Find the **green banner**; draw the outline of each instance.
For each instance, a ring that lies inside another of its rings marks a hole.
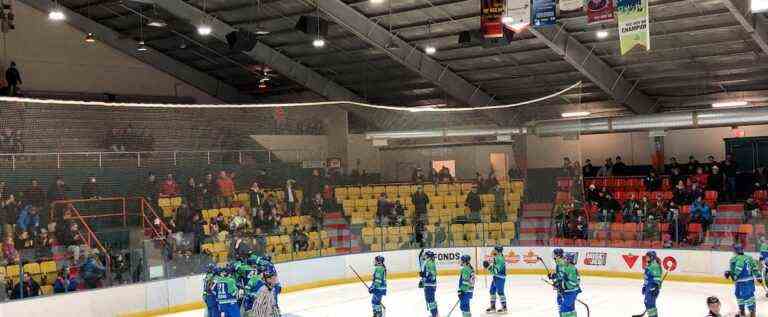
[[[620,40],[621,54],[623,55],[630,51],[636,47],[646,50],[650,50],[649,10],[648,4],[648,0],[618,0],[617,9],[617,16]]]

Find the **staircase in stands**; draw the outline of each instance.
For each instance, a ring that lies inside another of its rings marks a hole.
[[[336,248],[336,253],[338,254],[353,253],[351,252],[357,253],[361,251],[361,244],[360,237],[352,233],[349,225],[342,212],[332,212],[326,214],[324,220],[324,229],[329,235],[331,246]]]
[[[718,249],[728,249],[732,248],[739,230],[740,225],[744,224],[743,219],[744,212],[743,209],[743,205],[737,204],[722,204],[717,207],[717,212],[713,224],[711,225],[703,246]]]
[[[553,205],[550,203],[527,203],[523,205],[522,211],[522,215],[520,219],[519,230],[519,239],[520,245],[528,246],[531,245],[542,245],[548,242],[551,234],[552,218],[552,213]]]

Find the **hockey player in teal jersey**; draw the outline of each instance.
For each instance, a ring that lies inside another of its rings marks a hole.
[[[424,289],[424,293],[427,309],[430,313],[432,317],[438,317],[438,309],[435,297],[437,281],[437,273],[435,261],[435,253],[431,251],[425,251],[425,260],[422,264],[420,271],[420,278],[419,287]]]
[[[483,265],[493,277],[492,283],[490,289],[490,307],[485,311],[488,313],[507,313],[507,303],[505,294],[506,262],[503,253],[503,247],[497,245],[492,252],[491,261],[483,261]],[[500,301],[501,307],[497,312],[496,308],[496,304],[497,294]]]
[[[220,275],[214,279],[214,290],[219,308],[221,314],[222,312],[225,317],[240,317],[240,307],[238,304],[238,289],[236,281],[232,276],[235,268],[230,264]]]
[[[460,303],[460,307],[463,317],[471,317],[471,312],[470,305],[473,295],[475,279],[475,272],[470,262],[472,258],[468,255],[462,255],[460,259],[461,263],[461,268],[459,274],[459,278],[458,295]]]
[[[276,305],[272,290],[276,282],[276,271],[272,267],[264,270],[261,274],[252,274],[244,288],[245,296],[243,303],[243,307],[244,315],[248,317],[271,317],[280,316],[279,310]]]
[[[553,250],[553,259],[555,263],[555,269],[554,271],[550,273],[548,277],[552,280],[554,280],[556,275],[560,270],[563,266],[565,261],[564,257],[564,253],[563,249],[559,248],[557,248]]]
[[[220,317],[220,313],[216,296],[214,292],[215,280],[220,271],[214,264],[209,264],[205,275],[203,281],[203,296],[204,302],[206,306],[206,317]]]
[[[558,292],[557,298],[559,309],[559,317],[576,317],[575,303],[577,299],[577,295],[581,293],[580,284],[580,277],[578,271],[575,266],[576,262],[576,258],[575,254],[570,253],[565,255],[565,261],[563,261],[561,265],[554,274],[553,284]]]
[[[372,302],[373,317],[383,317],[383,311],[382,298],[386,295],[387,289],[387,272],[384,261],[385,261],[384,257],[379,255],[375,257],[375,264],[373,272],[373,280],[371,285],[369,288],[369,293],[372,294]]]
[[[658,315],[656,304],[656,300],[660,291],[662,283],[662,271],[659,259],[655,251],[649,251],[646,253],[647,265],[644,272],[644,283],[642,288],[642,292],[644,296],[644,303],[646,310],[646,316],[651,317],[657,317]]]
[[[759,260],[762,265],[763,269],[763,277],[768,276],[768,241],[765,236],[761,236],[758,242]],[[767,290],[768,288],[768,279],[764,279],[763,283]],[[768,297],[768,292],[766,292],[766,297]]]
[[[245,260],[238,261],[234,263],[235,275],[234,277],[236,281],[241,288],[248,282],[251,272],[255,272],[257,270],[251,265],[250,265],[249,261],[244,259]]]
[[[738,244],[734,246],[735,255],[730,259],[730,270],[725,272],[725,278],[735,281],[735,292],[740,312],[739,316],[743,317],[747,316],[746,311],[748,308],[751,317],[756,317],[756,312],[755,287],[754,283],[756,278],[759,283],[763,283],[762,277],[760,276],[756,261],[750,256],[744,254],[743,246]]]

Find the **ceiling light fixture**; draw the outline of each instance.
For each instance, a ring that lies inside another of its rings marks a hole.
[[[582,117],[591,115],[591,112],[585,111],[576,111],[574,112],[565,112],[561,114],[561,117],[565,118]]]
[[[738,107],[743,106],[749,106],[750,104],[749,102],[745,101],[729,101],[727,102],[716,102],[712,104],[712,107],[715,108]]]
[[[609,32],[605,27],[604,25],[601,29],[596,32],[596,37],[599,39],[604,39],[608,37],[610,33]]]
[[[147,24],[149,26],[160,28],[168,26],[167,25],[167,24],[164,20],[156,18],[153,18],[152,20],[151,18]]]
[[[146,46],[144,41],[139,41],[137,44],[137,51],[142,52],[147,51],[148,49]]]
[[[373,4],[380,4],[384,2],[384,0],[371,0],[369,1]]]
[[[207,36],[211,34],[212,32],[212,27],[204,22],[199,25],[198,24],[197,30],[198,34],[202,36]]]
[[[59,8],[56,8],[51,11],[50,11],[48,15],[48,19],[54,21],[61,21],[66,19],[66,17],[63,11]]]
[[[84,41],[87,43],[92,43],[96,41],[94,33],[90,32],[85,36]]]
[[[321,48],[325,46],[326,43],[325,42],[322,38],[317,38],[313,40],[312,45],[317,48]]]
[[[427,45],[424,49],[424,52],[428,55],[432,55],[436,53],[437,49],[435,46],[431,45]]]

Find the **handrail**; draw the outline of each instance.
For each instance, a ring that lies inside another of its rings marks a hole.
[[[94,215],[89,215],[83,216],[82,215],[83,219],[88,218],[98,218],[107,217],[122,216],[124,226],[127,226],[127,219],[128,215],[127,206],[127,202],[125,197],[109,197],[105,198],[78,199],[64,200],[58,200],[51,202],[49,210],[50,218],[48,219],[55,219],[55,210],[57,205],[65,205],[72,204],[74,208],[74,203],[88,203],[99,202],[118,201],[123,203],[121,205],[122,209],[122,213],[114,213]]]
[[[83,226],[86,230],[89,236],[88,241],[89,247],[93,247],[91,242],[95,241],[97,248],[105,255],[106,263],[106,273],[107,279],[111,284],[111,258],[107,250],[98,238],[95,233],[90,227],[87,222],[81,215],[78,209],[73,206],[72,210],[79,219]]]
[[[137,199],[140,203],[141,214],[143,219],[142,224],[142,229],[146,229],[145,225],[149,225],[156,237],[160,237],[164,235],[156,229],[152,221],[147,219],[146,210],[148,208],[154,218],[160,220],[160,229],[164,232],[169,232],[170,230],[162,219],[156,212],[152,206],[146,198],[142,197],[131,197],[128,199]]]

